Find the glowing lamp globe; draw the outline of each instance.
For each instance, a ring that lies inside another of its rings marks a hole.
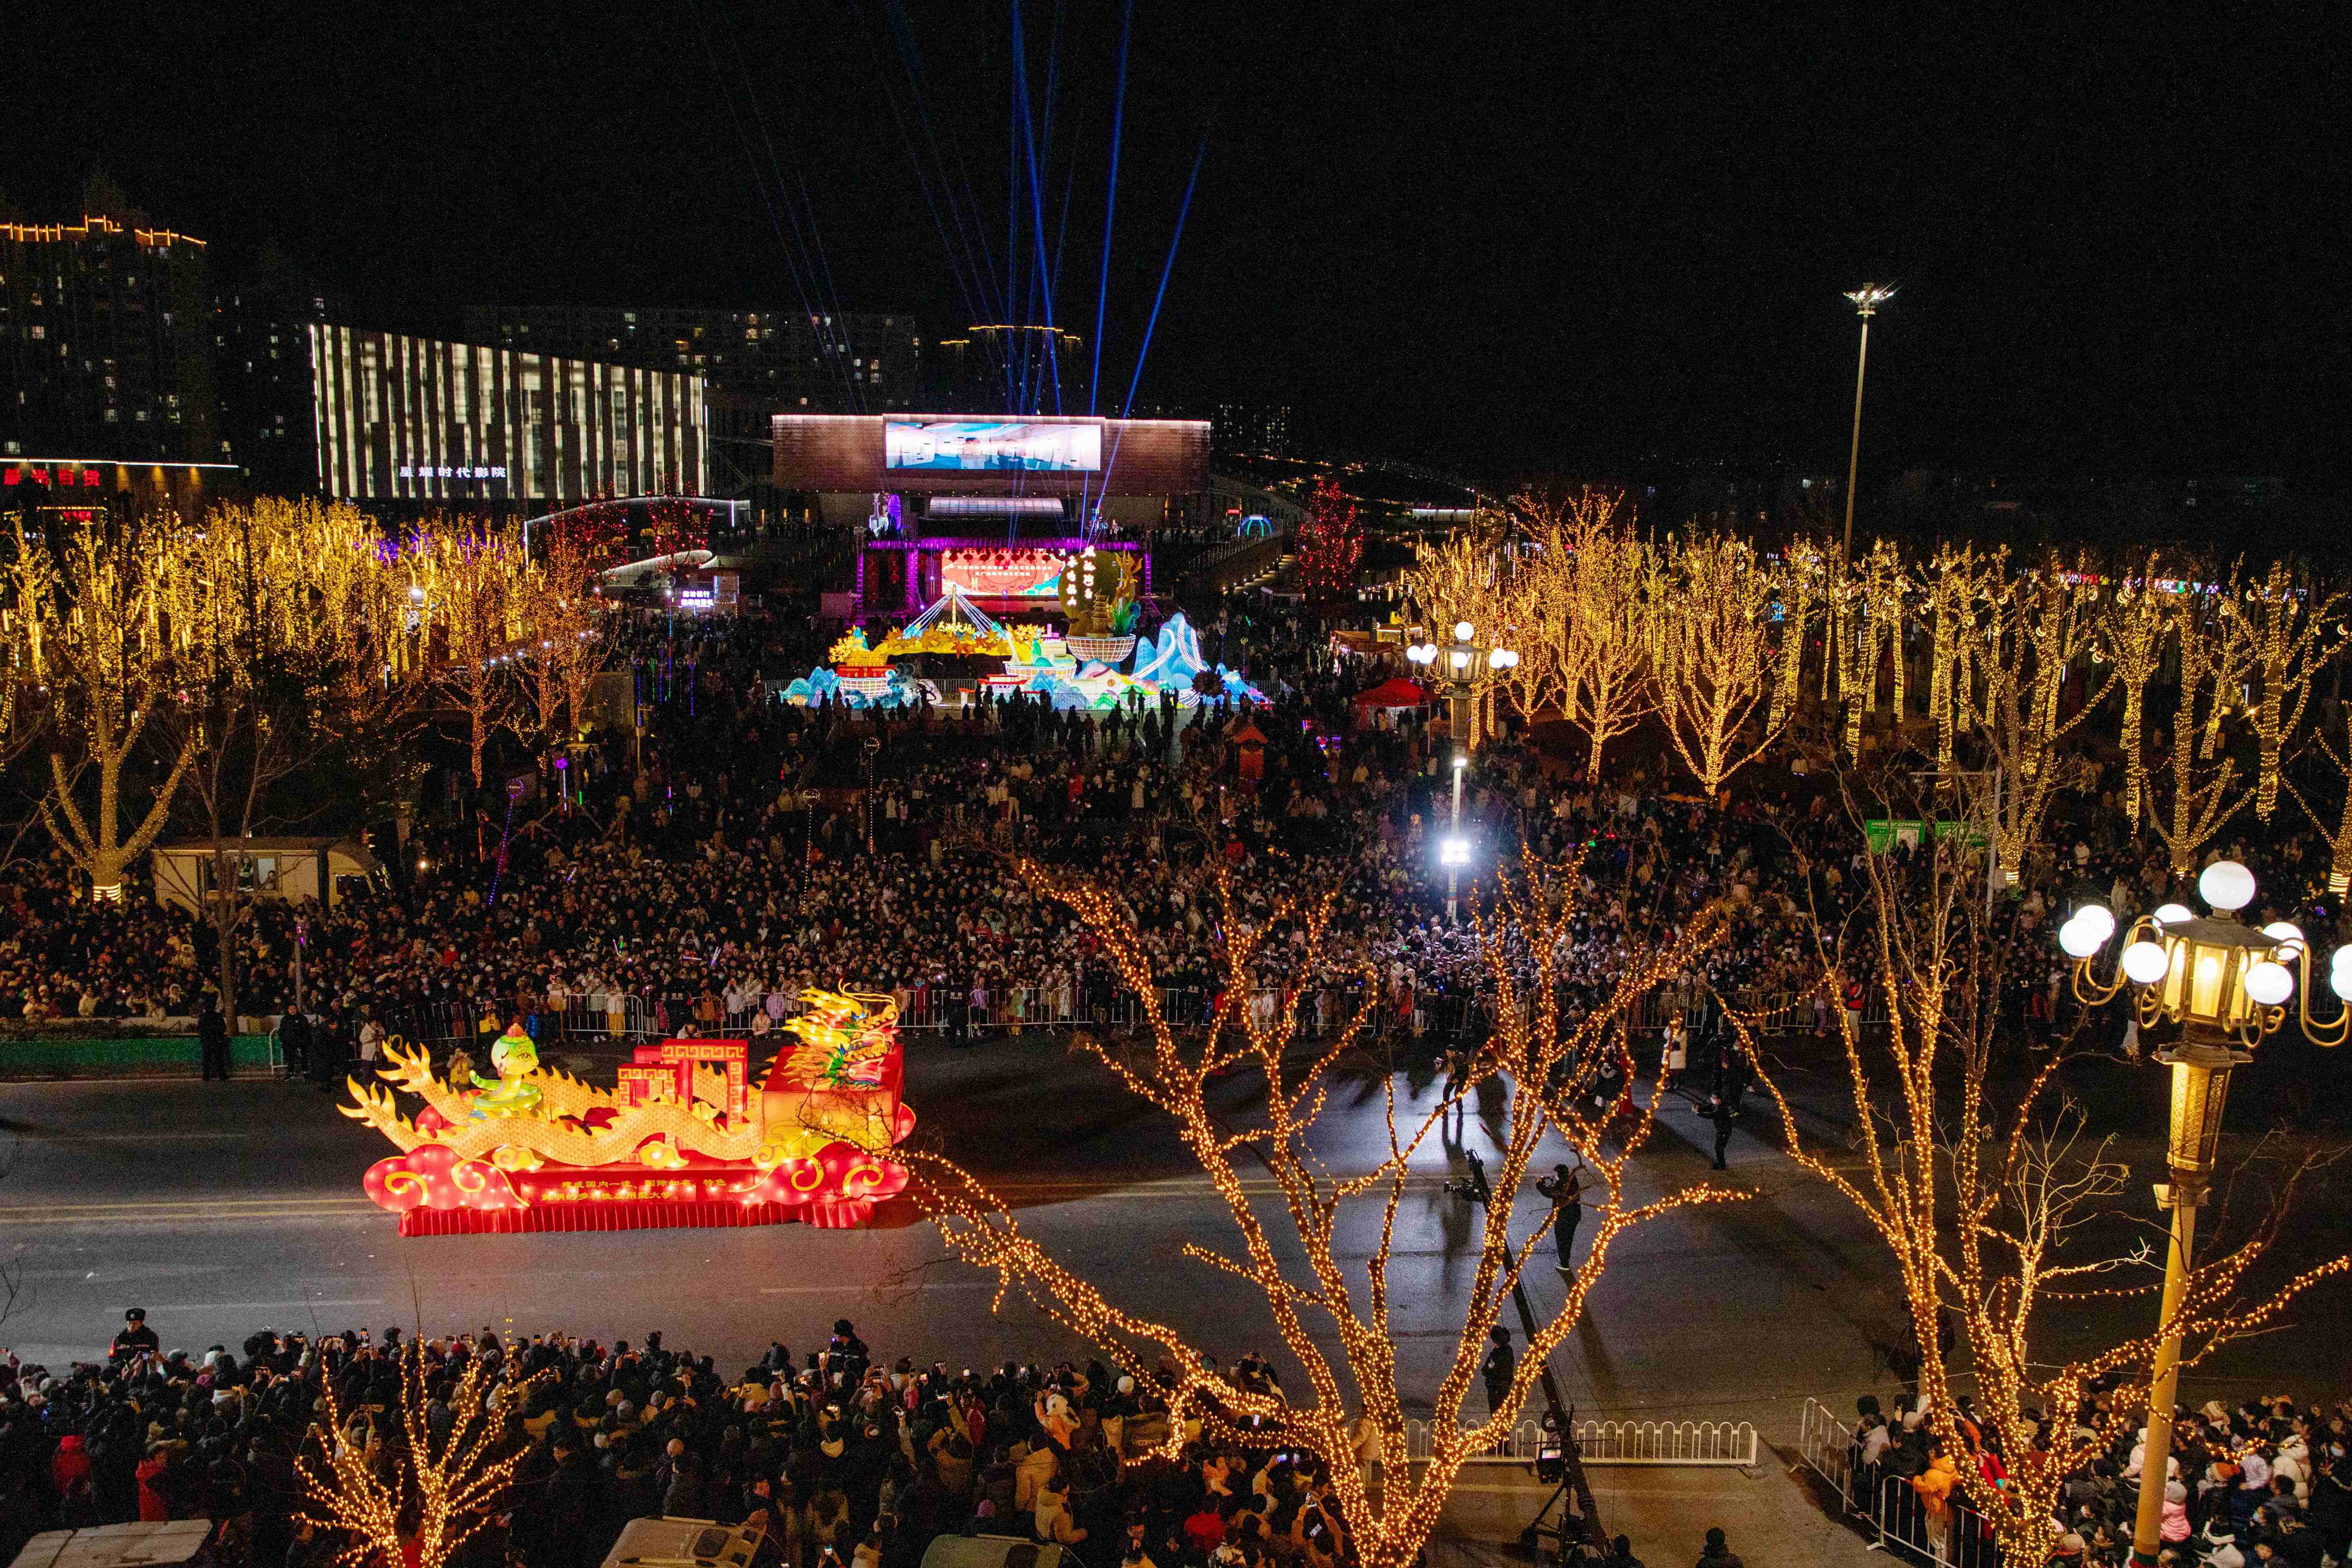
[[[1465,670],[1470,663],[1470,655],[1465,651],[1457,648],[1450,655],[1450,662],[1453,668],[1458,672]]]
[[[2352,969],[2340,965],[2335,968],[2331,975],[2330,988],[2338,998],[2352,1004]]]
[[[2169,968],[2169,961],[2164,948],[2159,944],[2143,940],[2129,943],[2121,956],[2121,966],[2126,975],[2136,984],[2151,984],[2165,977]]]
[[[2160,925],[2167,925],[2187,921],[2194,918],[2193,912],[2185,906],[2176,902],[2169,902],[2158,906],[2151,913],[2151,918]]]
[[[2257,1004],[2265,1006],[2277,1006],[2292,994],[2294,983],[2292,973],[2282,965],[2271,960],[2263,960],[2251,964],[2245,972],[2244,984],[2249,997]]]
[[[2115,932],[2116,921],[2113,913],[2102,904],[2089,903],[2077,910],[2069,923],[2077,924],[2095,933],[2097,942],[2103,943]]]
[[[1456,642],[1466,643],[1472,641],[1475,636],[1475,628],[1472,623],[1466,621],[1457,622],[1453,630]]]
[[[2252,901],[2255,891],[2255,880],[2251,871],[2242,864],[2231,860],[2219,860],[2205,868],[2199,880],[2199,894],[2215,910],[2235,912]]]
[[[2078,916],[2062,925],[2058,936],[2059,945],[2067,955],[2075,959],[2087,959],[2098,951],[2105,940],[2095,926]]]

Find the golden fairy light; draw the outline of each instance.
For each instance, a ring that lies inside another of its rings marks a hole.
[[[1757,758],[1779,738],[1778,704],[1751,728],[1774,680],[1768,634],[1775,604],[1775,584],[1744,541],[1714,532],[1670,541],[1663,552],[1665,579],[1662,601],[1673,610],[1652,617],[1659,626],[1659,649],[1650,670],[1654,705],[1673,747],[1710,796],[1732,773]]]
[[[2149,797],[2143,733],[2146,691],[2161,667],[2168,618],[2167,599],[2157,590],[2158,557],[2151,552],[2138,576],[2120,583],[2105,607],[2105,656],[2113,662],[2124,701],[2119,744],[2126,772],[2125,813],[2137,831]]]
[[[515,584],[521,605],[521,635],[517,648],[531,736],[548,754],[589,728],[589,685],[608,658],[614,629],[604,601],[596,594],[597,573],[575,536],[565,530],[549,536],[542,560],[526,564]]]
[[[52,591],[19,599],[14,610],[18,637],[37,677],[32,694],[39,708],[47,780],[37,811],[53,840],[101,900],[120,900],[123,872],[160,835],[195,751],[192,728],[159,757],[163,778],[142,812],[134,805],[123,775],[162,712],[180,703],[189,640],[203,616],[209,584],[201,540],[174,517],[162,516],[106,522],[72,531],[58,549],[18,523],[14,540],[17,584],[44,582]]]
[[[1777,1110],[1781,1139],[1791,1160],[1860,1212],[1894,1256],[1916,1339],[1927,1424],[1958,1462],[1957,1485],[2016,1561],[2043,1562],[2056,1550],[2066,1479],[2109,1452],[2144,1419],[2149,1372],[2168,1334],[2181,1335],[2183,1366],[2271,1325],[2312,1286],[2352,1270],[2352,1258],[2333,1258],[2264,1290],[2249,1279],[2287,1216],[2285,1197],[2243,1242],[2190,1269],[2181,1300],[2150,1332],[2101,1344],[2096,1325],[2112,1320],[2095,1303],[2126,1296],[2156,1300],[2164,1289],[2164,1259],[2100,1247],[2101,1224],[2131,1187],[2129,1170],[2105,1142],[2085,1137],[2080,1110],[2055,1101],[2065,1049],[2025,1058],[2000,1025],[2001,937],[1972,890],[1971,850],[1958,837],[1936,840],[1914,861],[1864,858],[1864,919],[1851,926],[1813,925],[1815,983],[1833,996],[1874,994],[1885,1019],[1864,1031],[1850,1008],[1834,1009],[1861,1159],[1811,1145],[1747,1015],[1729,1012],[1735,1036]],[[1982,1439],[2006,1458],[2007,1478],[1996,1483],[1972,1460],[1976,1436],[1958,1413],[1957,1383],[1965,1375]],[[2120,1385],[2096,1404],[2089,1396],[2119,1375]],[[2079,1412],[2078,1420],[2044,1422],[2048,1412]],[[1949,1352],[1941,1342],[1947,1324],[1958,1331]]]
[[[501,1384],[488,1360],[472,1356],[444,1397],[453,1419],[446,1436],[436,1436],[428,1422],[428,1380],[434,1371],[420,1346],[412,1342],[394,1353],[400,1385],[395,1405],[381,1414],[346,1405],[332,1376],[322,1381],[322,1422],[315,1424],[296,1464],[303,1495],[297,1519],[326,1532],[337,1550],[330,1561],[353,1568],[406,1562],[403,1529],[413,1531],[417,1568],[446,1568],[503,1508],[530,1445],[509,1417],[546,1373]]]
[[[2116,680],[2116,671],[2093,666],[2083,698],[2069,716],[2059,700],[2063,683],[2077,663],[2086,663],[2098,628],[2092,609],[2096,592],[2085,573],[2065,570],[2053,559],[2011,574],[2002,571],[2003,557],[1997,552],[1975,584],[1980,616],[1969,627],[1974,679],[1956,679],[1951,689],[1956,713],[1999,772],[2001,786],[1989,805],[1990,829],[2005,878],[2013,883],[2027,854],[2039,844],[2051,805],[2059,790],[2077,786],[2082,775],[2061,744],[2095,709]]]
[[[2220,592],[2208,594],[2190,587],[2174,596],[2168,620],[2179,696],[2169,724],[2168,766],[2148,775],[2155,804],[2151,821],[2168,849],[2171,869],[2185,878],[2195,869],[2201,851],[2252,795],[2254,784],[2243,781],[2238,764],[2222,743],[2223,722],[2259,668],[2259,646],[2240,603],[2235,574]]]
[[[2247,585],[2239,598],[2259,663],[2259,690],[2250,714],[2260,749],[2254,805],[2258,819],[2268,823],[2275,807],[2280,780],[2280,762],[2287,739],[2299,725],[2310,698],[2315,676],[2344,647],[2342,634],[2336,625],[2344,608],[2344,596],[2274,563],[2260,583]]]
[[[1335,927],[1336,889],[1308,901],[1280,896],[1262,913],[1247,913],[1232,873],[1220,868],[1213,884],[1224,933],[1218,1014],[1199,1036],[1170,1026],[1144,938],[1110,889],[1061,879],[1031,861],[1019,868],[1031,891],[1073,909],[1145,1016],[1134,1041],[1080,1036],[1075,1045],[1171,1122],[1223,1205],[1229,1242],[1187,1244],[1182,1256],[1251,1286],[1305,1376],[1297,1396],[1241,1386],[1172,1325],[1121,1309],[1097,1282],[1058,1260],[975,1175],[936,1152],[914,1152],[918,1194],[952,1252],[997,1276],[997,1305],[1015,1291],[1143,1381],[1170,1367],[1171,1451],[1181,1444],[1186,1416],[1198,1417],[1211,1440],[1239,1439],[1241,1424],[1264,1421],[1324,1462],[1358,1560],[1370,1568],[1403,1568],[1416,1560],[1465,1465],[1507,1435],[1540,1378],[1544,1359],[1573,1331],[1618,1243],[1630,1229],[1675,1209],[1741,1195],[1703,1184],[1639,1202],[1627,1193],[1629,1163],[1650,1131],[1655,1102],[1619,1120],[1589,1105],[1601,1060],[1632,1007],[1718,939],[1720,914],[1702,913],[1663,948],[1630,964],[1591,1016],[1570,1024],[1558,1011],[1575,881],[1524,860],[1516,877],[1497,877],[1493,906],[1474,916],[1494,996],[1495,1029],[1437,1103],[1417,1115],[1400,1105],[1395,1079],[1383,1077],[1387,1133],[1383,1156],[1360,1173],[1333,1173],[1314,1148],[1314,1129],[1339,1087],[1333,1069],[1363,1037],[1363,1011],[1307,1054],[1296,1050],[1302,1008],[1323,988],[1376,996],[1380,978]],[[1433,1135],[1495,1077],[1510,1084],[1509,1110],[1496,1139],[1482,1247],[1453,1352],[1434,1394],[1401,1386],[1389,1276],[1392,1247],[1415,1165]],[[1548,1131],[1556,1131],[1593,1173],[1591,1249],[1558,1312],[1539,1324],[1506,1398],[1486,1421],[1468,1420],[1465,1405],[1515,1279],[1540,1255],[1549,1219],[1522,1239],[1509,1236],[1512,1207]],[[1315,978],[1281,986],[1268,1009],[1252,1006],[1260,960],[1276,931],[1295,928],[1305,941],[1287,952],[1288,973]],[[1266,1086],[1262,1109],[1245,1119],[1209,1101],[1211,1082],[1235,1069],[1255,1072]],[[1407,1451],[1407,1408],[1432,1415],[1433,1446],[1425,1465]],[[1359,1440],[1370,1446],[1386,1479],[1381,1509],[1373,1510]],[[1369,1259],[1350,1261],[1367,1230],[1374,1238]]]
[[[1828,567],[1824,552],[1810,540],[1800,539],[1784,550],[1776,583],[1780,614],[1779,678],[1766,721],[1768,731],[1780,733],[1794,715],[1801,692],[1801,674],[1807,638],[1825,588]]]

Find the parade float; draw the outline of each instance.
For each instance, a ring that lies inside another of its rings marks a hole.
[[[806,1011],[783,1024],[801,1043],[779,1053],[755,1084],[748,1040],[682,1038],[640,1044],[608,1091],[542,1065],[530,1037],[512,1027],[491,1047],[492,1073],[460,1084],[436,1075],[425,1050],[387,1041],[380,1087],[347,1079],[353,1101],[342,1113],[376,1129],[401,1152],[371,1166],[362,1180],[369,1198],[399,1215],[401,1236],[747,1226],[800,1221],[834,1229],[866,1223],[877,1203],[905,1190],[909,1173],[888,1152],[911,1131],[916,1114],[902,1101],[903,1061],[891,997],[811,989],[801,996]],[[424,1102],[412,1117],[402,1110],[403,1093]]]

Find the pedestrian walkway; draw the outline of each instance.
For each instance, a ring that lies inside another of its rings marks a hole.
[[[1730,1546],[1752,1568],[1799,1564],[1885,1566],[1853,1531],[1825,1511],[1788,1475],[1786,1467],[1768,1449],[1759,1469],[1601,1468],[1591,1472],[1593,1495],[1606,1535],[1628,1535],[1634,1555],[1656,1568],[1696,1560],[1708,1528],[1723,1528]],[[1518,1549],[1519,1533],[1552,1491],[1516,1468],[1475,1466],[1456,1488],[1429,1548],[1429,1568],[1523,1568],[1528,1561]]]

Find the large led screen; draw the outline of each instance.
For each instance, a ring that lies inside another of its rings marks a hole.
[[[1034,424],[1024,422],[890,422],[885,428],[885,466],[887,470],[922,472],[1098,472],[1102,465],[1101,426],[1097,424]]]
[[[958,587],[974,598],[1053,598],[1057,595],[1059,577],[1072,558],[1060,550],[1016,547],[987,550],[949,550],[941,552],[941,588]]]

